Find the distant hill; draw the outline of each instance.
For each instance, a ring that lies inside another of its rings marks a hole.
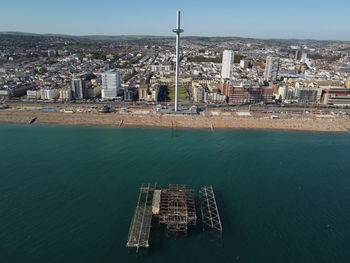
[[[15,32],[9,31],[7,32],[0,32],[0,36],[5,35],[21,36],[56,37],[79,40],[102,41],[110,42],[117,41],[122,41],[145,40],[149,40],[166,39],[173,38],[170,36],[164,36],[142,35],[119,35],[115,36],[107,35],[86,35],[80,36],[60,34],[42,34],[22,32]],[[195,36],[184,36],[183,39],[189,39],[193,40],[213,42],[232,41],[240,40],[243,41],[259,41],[281,43],[287,44],[291,44],[301,42],[339,42],[350,43],[343,41],[328,41],[318,40],[304,39],[306,40],[298,39],[262,39],[254,38],[232,37],[224,37],[216,36],[218,37]]]
[[[161,39],[168,38],[170,37],[160,36],[141,35],[124,35],[116,36],[98,35],[88,35],[86,36],[80,36],[77,38],[82,38],[91,40],[104,41],[123,41],[140,40],[144,40]]]
[[[125,41],[140,40],[144,40],[163,39],[168,38],[170,37],[162,36],[140,35],[120,35],[116,36],[102,35],[93,35],[77,36],[73,35],[57,34],[39,34],[35,33],[19,32],[13,32],[10,31],[6,32],[0,32],[0,36],[3,35],[24,36],[31,36],[36,37],[34,36],[43,37],[58,37],[63,38],[88,40],[99,41]]]

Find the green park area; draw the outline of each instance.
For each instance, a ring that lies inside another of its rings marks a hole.
[[[180,87],[179,92],[179,101],[183,101],[187,100],[187,92],[186,88],[182,87]],[[175,99],[175,87],[170,87],[168,88],[169,90],[169,97],[170,101],[174,101]]]

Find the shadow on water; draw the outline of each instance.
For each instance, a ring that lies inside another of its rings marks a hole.
[[[161,224],[159,224],[157,219],[153,219],[152,224],[152,226],[150,236],[150,246],[148,250],[148,254],[151,254],[161,252],[165,250],[165,246],[164,245],[165,241],[170,239],[175,240],[181,242],[182,239],[191,238],[196,236],[202,234],[202,231],[197,227],[192,227],[188,229],[188,235],[175,234],[171,234],[167,233],[165,225]]]
[[[152,225],[150,235],[150,243],[149,252],[150,254],[165,250],[164,249],[164,239],[166,236],[166,231],[164,226],[159,224],[158,221],[158,219],[154,218],[152,220]]]
[[[229,235],[232,235],[234,231],[233,230],[232,223],[230,219],[228,209],[226,205],[224,197],[221,191],[215,190],[215,195],[218,209],[221,220],[223,231],[225,233]]]
[[[201,223],[201,219],[199,217],[198,222],[196,226],[189,227],[187,235],[175,234],[169,234],[167,233],[165,225],[160,225],[157,220],[153,218],[151,231],[150,236],[150,243],[149,241],[150,247],[147,249],[139,250],[138,257],[152,254],[164,252],[166,249],[164,244],[168,240],[175,240],[176,242],[180,242],[184,239],[192,239],[193,242],[197,242],[194,240],[207,240],[210,242],[214,242],[222,246],[222,233],[218,231],[214,230],[210,231],[206,230],[204,231]]]

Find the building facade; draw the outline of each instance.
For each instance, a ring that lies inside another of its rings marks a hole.
[[[241,60],[240,63],[240,67],[244,69],[246,69],[250,67],[251,65],[251,61],[249,60]]]
[[[80,78],[76,78],[71,80],[71,86],[72,98],[77,100],[86,98],[86,93],[85,81],[84,81]]]
[[[27,99],[40,99],[40,90],[27,90]]]
[[[206,97],[207,103],[223,104],[227,102],[227,100],[226,95],[225,95],[218,93],[214,92],[216,93],[208,93],[207,95],[207,99]]]
[[[194,85],[193,88],[193,100],[196,102],[207,102],[207,97],[208,93],[205,88],[201,85]]]
[[[72,92],[70,88],[69,87],[67,88],[63,88],[59,90],[59,99],[63,101],[68,101],[72,99]]]
[[[138,95],[139,101],[148,101],[149,95],[149,90],[148,85],[141,85],[138,89]]]
[[[166,85],[161,85],[157,83],[150,85],[141,85],[138,89],[138,93],[139,101],[155,102],[164,101],[166,100],[168,88]]]
[[[172,65],[170,64],[163,64],[161,65],[151,65],[151,71],[154,72],[166,72],[173,71],[174,69]]]
[[[300,50],[296,50],[295,55],[295,59],[296,61],[300,61],[302,58],[302,54],[303,54],[302,50],[298,49]]]
[[[322,93],[322,96],[321,101],[323,104],[339,106],[350,106],[350,90],[346,88],[332,88],[328,89],[324,89]]]
[[[248,104],[265,103],[269,103],[273,101],[273,88],[266,86],[236,86],[226,83],[221,85],[221,93],[227,96],[227,102],[230,104]]]
[[[32,87],[31,85],[21,84],[17,85],[13,83],[9,83],[5,85],[0,85],[0,97],[5,97],[9,98],[22,96],[27,94],[27,90],[32,89]]]
[[[101,94],[101,87],[99,86],[89,86],[91,87],[87,88],[87,96],[88,98],[92,98],[99,97]]]
[[[276,95],[276,98],[281,100],[282,102],[289,103],[295,102],[302,103],[319,103],[321,98],[322,89],[317,86],[304,86],[300,85],[290,86],[286,85],[286,86],[279,87],[278,91]]]
[[[41,88],[40,91],[41,99],[44,100],[53,100],[58,98],[59,94],[58,90],[53,88]]]
[[[137,89],[135,88],[126,88],[124,91],[124,101],[126,101],[130,102],[135,100],[137,93]]]

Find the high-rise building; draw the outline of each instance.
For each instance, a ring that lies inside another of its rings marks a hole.
[[[295,55],[295,60],[300,61],[302,57],[303,52],[300,50],[296,50]]]
[[[235,52],[231,50],[224,50],[223,54],[222,67],[222,71],[221,75],[222,79],[229,79],[231,78],[234,67],[234,62]]]
[[[273,81],[277,80],[278,73],[279,69],[279,59],[278,57],[274,57],[268,56],[266,60],[266,64],[264,76],[264,80],[267,81]]]
[[[119,90],[121,85],[120,74],[118,70],[109,70],[109,71],[102,73],[101,77],[102,79],[102,98],[107,99],[113,99],[117,98]]]
[[[76,79],[72,79],[71,84],[72,97],[75,99],[82,99],[86,98],[85,82],[82,79],[78,78],[74,78]]]
[[[302,62],[306,63],[307,58],[308,54],[306,52],[302,52],[301,59]]]

